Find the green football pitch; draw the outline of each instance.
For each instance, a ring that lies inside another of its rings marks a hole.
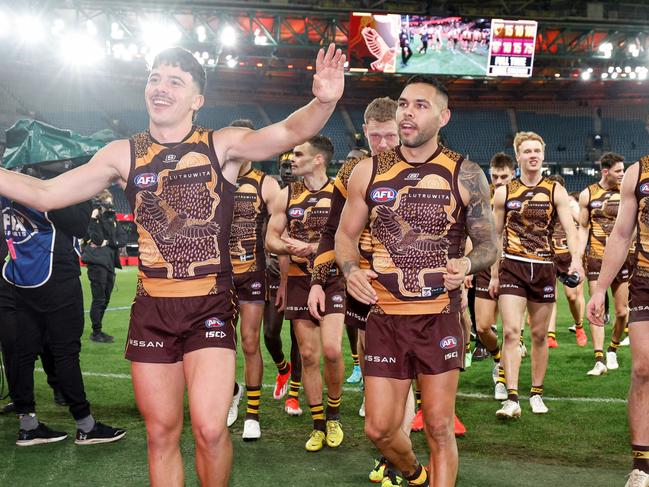
[[[488,60],[488,48],[484,46],[477,48],[475,52],[466,52],[458,47],[455,51],[448,50],[444,40],[444,47],[439,51],[434,51],[430,42],[426,53],[419,53],[421,43],[418,36],[411,45],[413,53],[406,66],[401,65],[401,50],[397,46],[396,73],[419,73],[445,75],[486,76]]]
[[[457,413],[468,429],[467,435],[458,441],[460,456],[459,486],[501,487],[510,486],[623,486],[625,474],[631,469],[625,399],[629,383],[630,355],[627,347],[619,351],[620,369],[602,377],[588,377],[584,374],[592,365],[592,348],[577,348],[573,335],[566,330],[571,323],[564,298],[559,301],[558,349],[552,350],[545,386],[549,415],[533,416],[526,401],[522,400],[523,416],[518,421],[502,422],[494,418],[498,403],[492,399],[491,360],[477,362],[461,376]],[[23,448],[14,446],[18,425],[14,416],[0,416],[0,486],[144,486],[148,484],[145,429],[134,402],[129,375],[129,364],[123,357],[130,303],[134,294],[135,270],[131,268],[119,272],[115,291],[105,321],[105,330],[116,337],[115,344],[97,344],[88,340],[89,322],[83,338],[82,365],[87,392],[96,418],[111,425],[129,428],[124,440],[110,445],[76,446],[71,438],[59,443]],[[253,443],[244,443],[241,438],[244,403],[240,405],[241,416],[231,429],[234,446],[234,461],[231,485],[238,487],[263,486],[325,487],[332,486],[370,486],[367,476],[376,452],[363,434],[363,422],[357,413],[362,396],[357,386],[347,386],[343,397],[342,418],[346,436],[341,448],[308,454],[303,447],[311,428],[308,412],[300,417],[288,417],[283,411],[283,401],[272,400],[272,388],[276,369],[264,349],[265,369],[261,411],[262,439]],[[74,424],[66,409],[54,405],[51,393],[40,370],[35,373],[39,419],[55,429],[74,433]],[[187,415],[182,441],[187,485],[199,485],[194,470],[193,440]],[[522,364],[520,387],[523,395],[530,385],[530,361],[527,357]],[[415,450],[423,462],[427,451],[423,433],[412,433]],[[239,352],[237,375],[239,382],[243,377],[242,356]],[[84,274],[84,291],[87,310],[90,296]],[[344,342],[348,373],[351,368],[346,338]],[[285,326],[285,342],[288,347],[288,332]]]

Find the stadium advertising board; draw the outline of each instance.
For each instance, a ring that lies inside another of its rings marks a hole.
[[[442,17],[392,14],[376,14],[356,12],[351,14],[349,36],[348,56],[350,72],[410,73],[456,76],[531,76],[536,30],[536,21],[498,21],[498,32],[491,29],[495,21],[489,19],[448,16]],[[497,42],[497,49],[492,49],[491,41]]]
[[[510,20],[492,19],[491,39],[489,45],[489,57],[488,76],[530,77],[532,73],[537,29],[537,22],[525,20]]]

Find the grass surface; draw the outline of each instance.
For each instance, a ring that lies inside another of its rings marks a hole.
[[[419,73],[448,75],[486,76],[488,60],[488,48],[484,46],[478,47],[475,52],[466,52],[458,46],[455,51],[448,50],[444,40],[444,46],[440,51],[436,51],[430,46],[434,45],[430,42],[426,53],[418,53],[422,43],[417,36],[411,46],[413,53],[406,66],[401,65],[401,49],[397,47],[396,73]]]
[[[626,347],[619,351],[620,369],[602,377],[588,377],[584,374],[592,365],[592,348],[577,348],[568,329],[570,319],[564,297],[559,301],[558,349],[550,351],[550,364],[545,384],[549,414],[539,417],[532,414],[526,401],[522,400],[523,415],[520,421],[500,422],[494,416],[499,404],[492,400],[491,360],[477,362],[462,375],[457,410],[468,430],[466,437],[457,441],[461,457],[458,486],[621,486],[630,467],[629,443],[625,400],[629,382],[630,354]],[[129,364],[123,357],[130,305],[134,293],[135,271],[128,269],[119,273],[116,287],[110,306],[115,309],[106,313],[105,331],[117,337],[114,344],[97,344],[88,340],[90,329],[88,320],[82,346],[82,367],[87,393],[96,418],[111,425],[128,428],[127,438],[115,444],[78,447],[71,439],[55,444],[21,448],[14,446],[18,425],[14,416],[0,416],[0,486],[143,486],[148,484],[145,431],[134,401],[129,375]],[[362,393],[356,386],[349,386],[343,395],[342,416],[346,437],[340,449],[308,454],[303,447],[312,426],[308,414],[290,419],[283,411],[283,401],[273,401],[270,387],[263,389],[261,409],[262,439],[254,444],[241,441],[242,418],[231,428],[235,451],[231,486],[369,486],[367,475],[376,452],[364,436],[362,419],[357,415]],[[36,390],[39,418],[53,428],[74,433],[74,424],[66,408],[55,406],[43,373],[36,371]],[[198,485],[193,466],[193,441],[187,417],[182,446],[185,461],[186,485]],[[525,358],[521,369],[520,392],[525,396],[530,386],[530,359]],[[427,456],[423,433],[412,433],[413,444],[421,460]],[[273,384],[276,370],[264,349],[265,370],[264,384]],[[237,374],[239,381],[243,379],[242,356],[240,352]],[[90,294],[84,275],[85,302],[88,310]],[[240,409],[242,416],[246,406],[242,402]]]

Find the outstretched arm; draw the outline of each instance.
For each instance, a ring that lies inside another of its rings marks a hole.
[[[84,165],[69,171],[53,179],[43,180],[0,168],[0,195],[40,211],[50,211],[56,209],[65,208],[89,200],[101,191],[117,181],[124,182],[127,178],[130,161],[130,148],[128,140],[119,140],[110,143],[95,154],[89,162]]]
[[[337,102],[343,94],[344,86],[344,73],[345,55],[331,43],[325,54],[324,48],[319,51],[316,61],[316,71],[313,82],[313,92],[315,99],[283,120],[258,130],[250,130],[231,127],[222,129],[215,134],[215,144],[217,155],[221,161],[264,160],[292,148],[319,133],[333,112]]]

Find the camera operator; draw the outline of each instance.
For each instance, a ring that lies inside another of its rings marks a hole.
[[[86,243],[82,255],[82,259],[87,266],[87,272],[90,283],[92,295],[92,302],[90,312],[92,327],[91,340],[100,343],[112,343],[115,339],[102,331],[102,322],[104,314],[110,300],[115,280],[115,268],[121,268],[118,249],[126,244],[126,236],[117,223],[111,194],[109,190],[105,190],[93,200],[93,208],[87,232]]]

